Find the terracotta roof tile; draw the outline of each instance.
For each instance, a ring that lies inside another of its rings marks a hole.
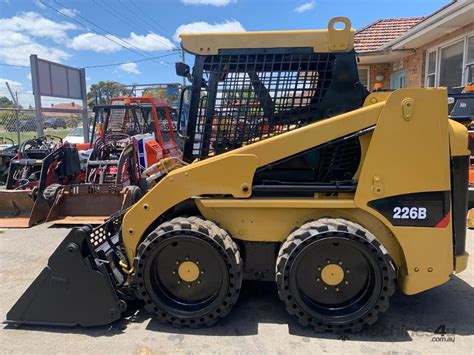
[[[74,103],[60,103],[50,107],[50,108],[55,109],[67,109],[82,110],[82,105]],[[45,112],[44,111],[43,116],[48,117],[68,117],[72,114],[68,113],[56,112]]]
[[[359,30],[355,34],[354,46],[357,52],[364,52],[376,50],[386,43],[398,37],[423,20],[426,17],[411,17],[409,18],[396,18],[379,20]]]

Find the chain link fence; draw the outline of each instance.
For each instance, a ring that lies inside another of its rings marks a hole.
[[[19,144],[25,140],[37,137],[37,125],[35,117],[35,109],[30,109],[0,108],[0,149],[4,146],[8,146],[14,144]],[[41,124],[45,135],[51,135],[63,138],[76,127],[82,127],[82,115],[78,114],[63,114],[61,115],[44,113]],[[93,112],[89,111],[90,121],[93,117]]]

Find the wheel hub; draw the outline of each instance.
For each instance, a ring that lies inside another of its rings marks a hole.
[[[179,265],[178,270],[178,274],[181,279],[186,282],[193,282],[198,279],[200,272],[199,266],[194,262],[190,261],[184,261]]]
[[[324,282],[329,285],[334,286],[339,284],[343,281],[344,277],[344,272],[342,268],[338,265],[336,264],[328,264],[322,269],[321,273],[321,277]]]

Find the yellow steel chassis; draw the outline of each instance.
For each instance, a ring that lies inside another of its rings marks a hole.
[[[138,246],[148,228],[160,216],[182,201],[194,199],[203,216],[218,223],[235,238],[250,241],[283,241],[293,229],[308,220],[326,216],[347,218],[369,229],[387,249],[397,267],[400,288],[407,294],[414,294],[446,282],[453,271],[459,272],[466,267],[467,255],[454,258],[451,222],[444,228],[406,227],[394,227],[384,216],[368,206],[369,201],[384,197],[409,193],[450,190],[450,156],[467,156],[467,131],[463,126],[448,120],[446,89],[402,89],[392,93],[370,94],[362,108],[299,128],[202,161],[198,161],[169,173],[126,213],[123,220],[122,236],[128,260],[131,266]],[[252,198],[252,179],[257,168],[372,126],[376,126],[372,132],[361,136],[362,158],[355,179],[359,182],[355,194],[341,195],[337,198],[325,198],[317,195],[313,198]],[[221,195],[226,197],[216,198],[200,197],[206,195]]]

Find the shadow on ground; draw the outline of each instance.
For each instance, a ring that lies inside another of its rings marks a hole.
[[[454,276],[449,283],[435,289],[413,296],[406,296],[398,292],[393,296],[389,310],[381,316],[378,322],[360,333],[343,336],[326,333],[316,333],[310,328],[306,328],[298,324],[295,318],[287,314],[283,304],[278,298],[276,286],[272,283],[244,282],[238,304],[232,310],[228,316],[212,327],[196,329],[178,328],[157,322],[142,310],[129,310],[124,318],[108,326],[91,328],[68,328],[33,326],[21,326],[21,329],[60,333],[77,333],[95,337],[100,336],[113,336],[126,332],[126,328],[145,323],[147,330],[177,335],[186,334],[209,336],[230,336],[257,335],[259,324],[265,323],[278,324],[288,324],[289,334],[305,337],[327,339],[339,339],[351,341],[371,341],[375,342],[390,341],[411,341],[416,337],[432,337],[434,331],[444,325],[447,335],[474,335],[474,311],[472,307],[473,294],[473,288],[468,284],[459,278]],[[16,327],[11,325],[6,325],[5,329],[11,329]]]

